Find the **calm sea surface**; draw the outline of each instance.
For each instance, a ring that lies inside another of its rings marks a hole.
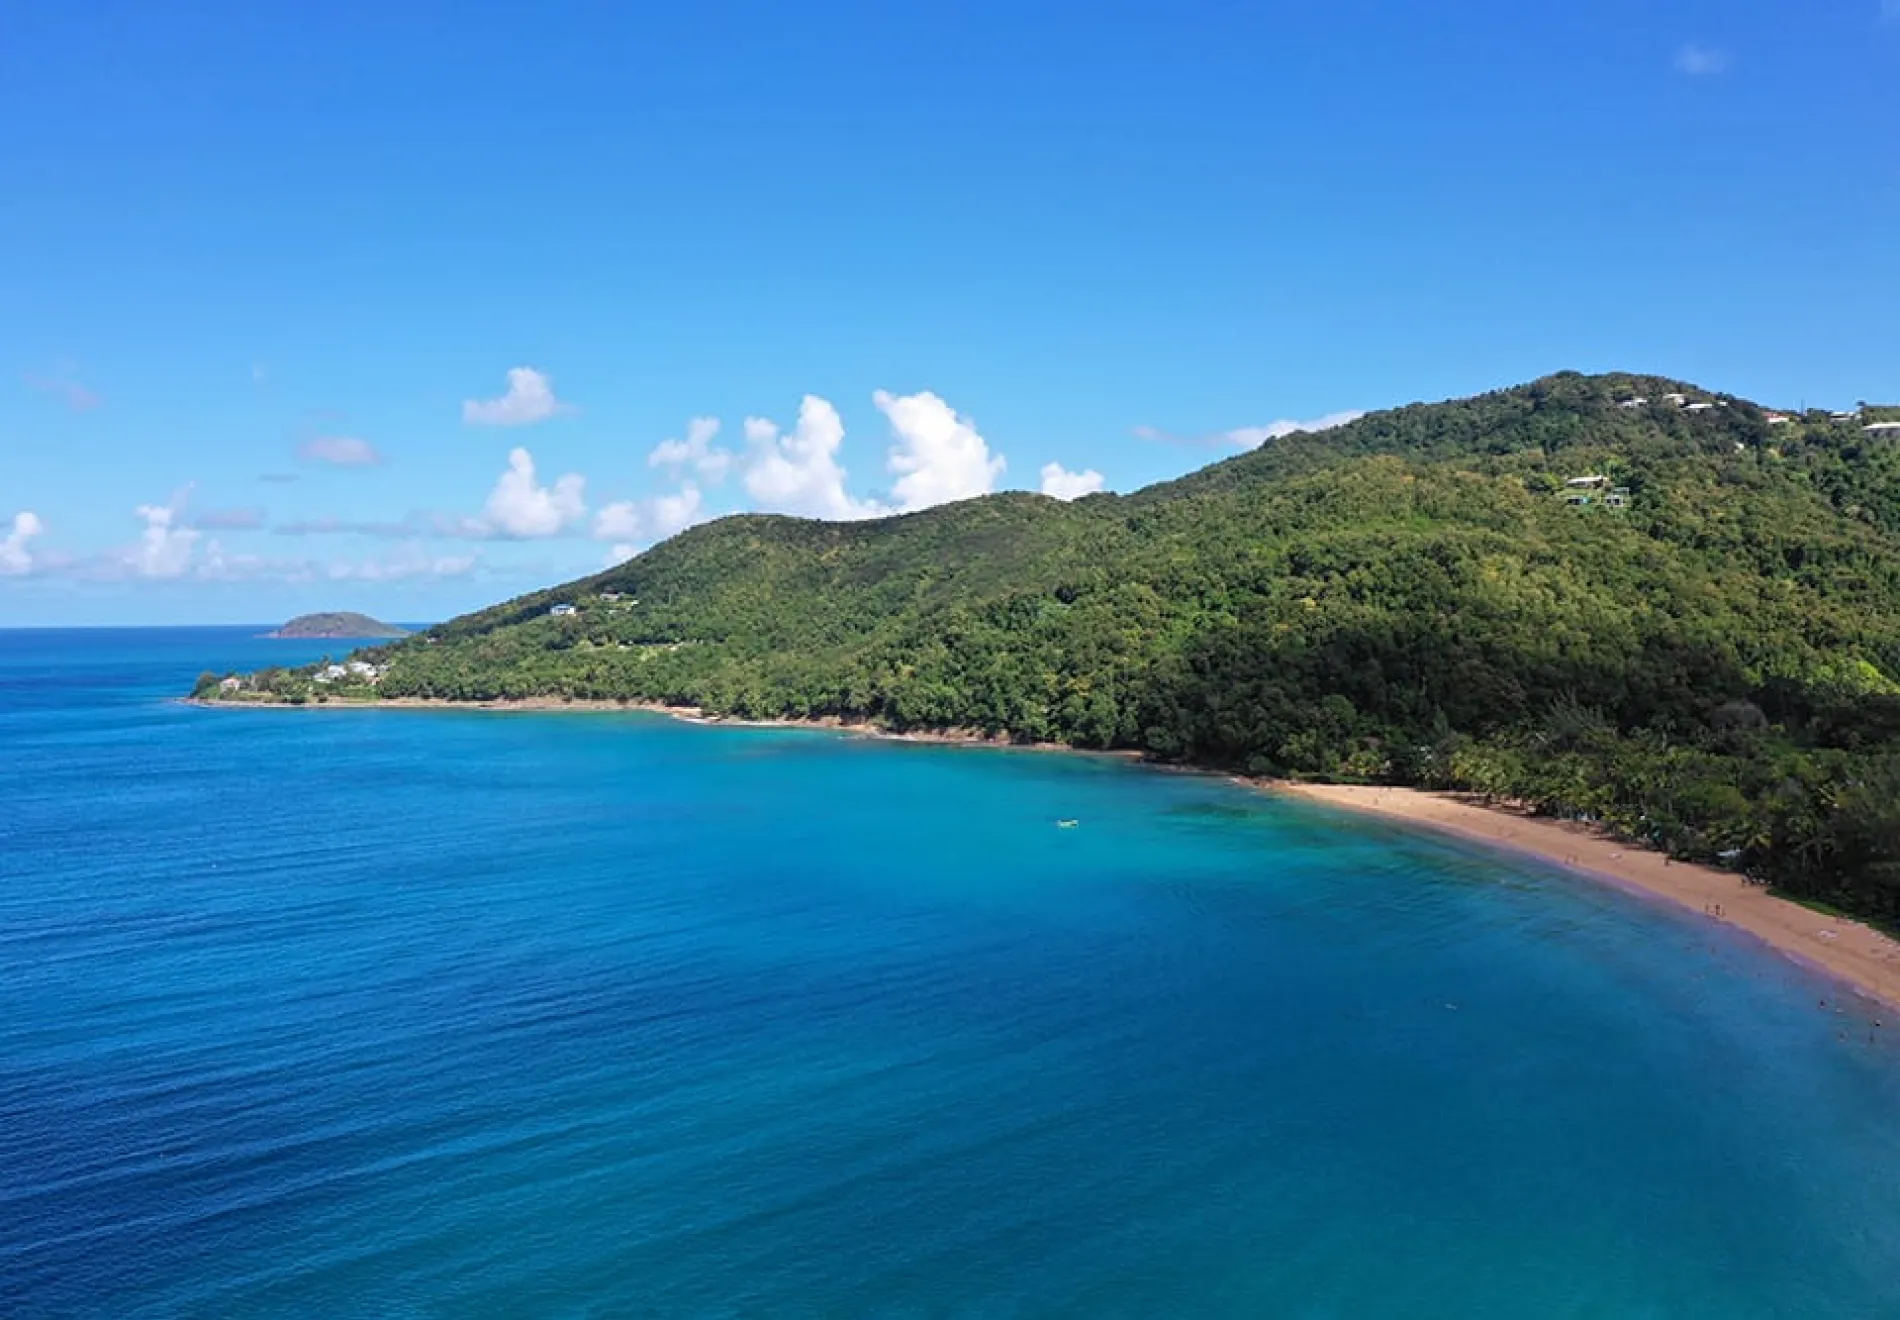
[[[814,732],[706,729],[641,715],[196,710],[169,701],[202,669],[314,660],[326,644],[259,641],[243,630],[0,632],[0,1316],[50,1316],[1585,1316],[1900,1317],[1900,1029],[1743,940],[1551,869],[1193,778],[1091,758],[885,744]]]

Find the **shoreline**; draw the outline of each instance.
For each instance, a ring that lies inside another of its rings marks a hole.
[[[975,729],[893,731],[867,722],[850,722],[837,717],[748,719],[710,714],[696,706],[634,700],[536,697],[466,701],[435,698],[406,697],[366,700],[343,699],[295,704],[284,701],[225,700],[214,698],[186,697],[176,699],[180,704],[209,709],[277,709],[301,711],[336,710],[352,711],[409,710],[600,714],[625,713],[660,715],[695,725],[755,729],[794,729],[821,730],[884,741],[1104,757],[1145,762],[1146,754],[1130,749],[1093,749],[1052,742],[1019,742]],[[1194,768],[1197,773],[1213,773]]]
[[[1582,824],[1535,816],[1505,806],[1481,804],[1461,795],[1394,786],[1321,784],[1256,779],[1224,773],[1231,782],[1310,803],[1373,816],[1538,858],[1586,877],[1744,931],[1772,949],[1873,1000],[1900,1010],[1900,941],[1851,918],[1829,916],[1745,880],[1741,875],[1700,864],[1674,861],[1664,853],[1618,840]],[[448,710],[538,713],[644,713],[709,727],[819,729],[885,741],[1101,756],[1146,762],[1145,754],[1132,750],[1100,751],[1053,743],[1018,743],[974,730],[896,732],[834,718],[748,720],[707,714],[699,707],[651,702],[540,697],[472,702],[430,698],[400,698],[304,704],[184,698],[185,704],[223,709],[274,708],[297,710]],[[1157,765],[1153,768],[1206,774],[1224,774],[1205,767]]]
[[[351,698],[297,703],[281,700],[232,700],[191,696],[178,699],[181,704],[209,709],[278,709],[304,711],[406,709],[548,712],[641,712],[666,714],[697,722],[720,722],[717,717],[705,716],[699,707],[666,705],[662,703],[590,699],[569,700],[544,697],[466,701],[431,698],[405,697],[360,700]]]
[[[1900,1009],[1900,941],[1856,920],[1817,912],[1729,871],[1671,859],[1661,852],[1620,841],[1590,827],[1469,800],[1458,794],[1371,785],[1333,785],[1239,779],[1273,794],[1436,831],[1470,842],[1531,855],[1597,881],[1743,931],[1778,952],[1877,1002]]]

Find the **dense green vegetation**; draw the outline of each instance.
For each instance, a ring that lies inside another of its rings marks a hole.
[[[380,693],[471,700],[539,695],[667,701],[740,716],[838,717],[902,728],[960,727],[1262,773],[1459,787],[1593,820],[1686,857],[1725,861],[1791,892],[1890,920],[1900,916],[1900,442],[1816,413],[1775,423],[1756,405],[1653,377],[1561,375],[1470,400],[1396,409],[1320,435],[1297,435],[1129,497],[1093,496],[1072,504],[1009,493],[888,520],[844,525],[745,515],[698,527],[607,573],[466,616],[364,657],[387,666]],[[1565,505],[1566,481],[1590,475],[1628,490],[1627,508]]]
[[[401,638],[408,635],[408,631],[355,612],[341,611],[300,615],[267,636],[275,638],[322,638],[357,640]]]

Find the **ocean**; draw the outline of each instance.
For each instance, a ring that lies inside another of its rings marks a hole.
[[[261,641],[261,628],[0,632],[0,1314],[8,1317],[1051,1316],[1112,1317],[1900,1317],[1900,1030],[1876,1009],[1736,934],[1526,859],[1116,759],[890,743],[815,731],[699,727],[645,714],[195,709],[173,701],[201,670],[311,661],[335,644]]]

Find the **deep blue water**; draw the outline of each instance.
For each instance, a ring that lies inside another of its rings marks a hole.
[[[167,701],[203,670],[312,659],[332,644],[263,642],[239,630],[0,632],[0,1315],[35,1316],[1900,1316],[1900,1055],[1877,1013],[1743,939],[1537,864],[1188,777],[1097,759],[879,743],[816,732],[697,728],[645,715],[198,710]]]

